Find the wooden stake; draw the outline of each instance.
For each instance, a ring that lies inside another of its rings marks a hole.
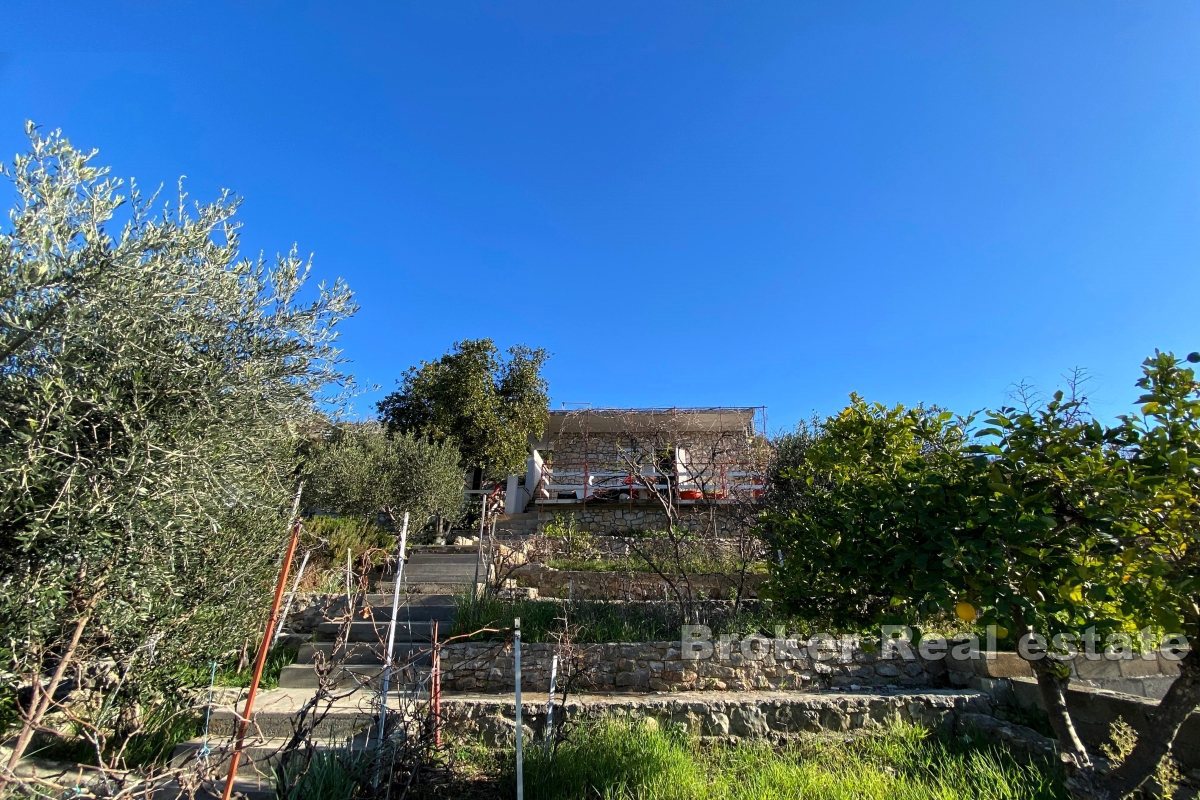
[[[253,674],[243,712],[239,718],[235,745],[231,758],[227,780],[222,796],[222,800],[229,800],[232,793],[246,734],[269,650],[273,640],[273,634],[281,606],[288,576],[298,544],[302,523],[298,513],[303,485],[297,489],[292,511],[292,521],[290,537],[278,578],[271,608],[257,655]]]

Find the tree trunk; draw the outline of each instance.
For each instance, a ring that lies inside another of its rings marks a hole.
[[[55,694],[70,665],[92,615],[96,599],[95,596],[77,620],[69,642],[62,654],[48,685],[43,688],[38,686],[35,680],[34,698],[37,698],[25,719],[21,730],[13,747],[7,767],[10,773],[14,771],[51,705]]]
[[[1071,757],[1078,766],[1090,765],[1091,760],[1086,748],[1074,726],[1066,700],[1066,695],[1069,679],[1056,672],[1052,663],[1048,663],[1048,659],[1044,658],[1038,661],[1029,662],[1034,670],[1042,702],[1063,754]]]
[[[1170,754],[1179,730],[1188,718],[1200,705],[1200,655],[1194,648],[1181,661],[1180,674],[1160,703],[1149,716],[1149,723],[1138,735],[1135,747],[1119,766],[1106,773],[1091,759],[1074,726],[1066,702],[1067,679],[1056,674],[1046,661],[1032,662],[1042,699],[1058,741],[1068,775],[1067,788],[1071,796],[1077,800],[1120,800],[1131,795],[1153,777],[1161,761]]]
[[[1101,784],[1111,798],[1122,798],[1141,787],[1155,772],[1160,762],[1170,753],[1179,730],[1187,719],[1200,705],[1200,652],[1194,647],[1180,662],[1180,674],[1156,708],[1149,716],[1149,723],[1144,731],[1140,731],[1135,746],[1122,764],[1105,777]]]

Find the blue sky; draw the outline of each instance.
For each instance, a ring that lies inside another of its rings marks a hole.
[[[1051,388],[1074,366],[1089,369],[1094,405],[1104,415],[1125,409],[1141,359],[1154,349],[1200,350],[1196,312],[1200,274],[1200,4],[1176,2],[978,3],[166,3],[50,4],[6,3],[7,52],[0,56],[0,152],[6,160],[23,146],[22,120],[60,128],[123,175],[170,186],[181,173],[197,198],[227,186],[243,196],[246,250],[313,252],[318,276],[345,276],[363,308],[345,327],[343,345],[359,383],[381,387],[358,401],[366,412],[408,365],[440,355],[457,339],[479,337],[546,347],[553,405],[767,405],[772,430],[841,407],[851,390],[881,402],[935,402],[961,412],[1004,402],[1015,381]]]

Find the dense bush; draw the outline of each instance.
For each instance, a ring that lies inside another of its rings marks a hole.
[[[459,451],[464,468],[478,469],[484,477],[495,480],[524,471],[530,437],[540,437],[548,417],[547,383],[541,373],[548,356],[545,350],[519,346],[509,348],[505,359],[491,339],[457,341],[452,351],[435,360],[407,370],[398,389],[378,403],[380,416],[390,432],[411,434],[454,446]]]

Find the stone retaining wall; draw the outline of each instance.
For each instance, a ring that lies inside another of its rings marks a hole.
[[[557,558],[587,558],[599,560],[634,558],[639,552],[661,559],[670,559],[672,555],[672,544],[667,538],[605,534],[592,535],[584,542],[573,545],[564,539],[543,534],[529,536],[498,533],[494,539],[495,546],[507,553],[519,554],[522,562],[527,561],[545,563]],[[746,542],[735,537],[706,537],[703,541],[703,554],[734,560]]]
[[[1071,685],[1120,692],[1153,699],[1161,699],[1179,673],[1178,662],[1152,650],[1147,657],[1136,653],[1130,658],[1107,657],[1087,658],[1079,654],[1070,661]],[[973,653],[968,656],[957,654],[952,650],[946,661],[947,673],[951,685],[964,687],[985,688],[991,680],[1016,678],[1033,679],[1034,675],[1030,665],[1014,652]]]
[[[1089,747],[1099,747],[1109,741],[1112,723],[1122,718],[1136,730],[1146,730],[1150,724],[1149,716],[1179,672],[1178,662],[1159,653],[1152,653],[1150,658],[1137,654],[1130,658],[1089,658],[1079,655],[1071,660],[1071,681],[1067,694],[1067,702],[1080,735]],[[974,653],[966,657],[951,657],[946,660],[947,677],[953,686],[974,688],[987,692],[997,704],[1042,712],[1044,705],[1030,666],[1016,653],[995,652],[987,654]],[[1177,737],[1174,754],[1186,771],[1200,769],[1200,713],[1192,713]]]
[[[695,651],[681,651],[679,641],[578,645],[580,653],[574,664],[580,675],[576,690],[606,692],[763,690],[934,686],[944,680],[940,662],[886,658],[857,649],[825,649],[815,659],[792,641],[794,657],[777,656],[779,649],[762,645],[771,640],[759,639],[745,649],[735,645],[724,654],[719,650],[701,659]],[[512,650],[502,643],[470,642],[447,645],[442,652],[442,686],[448,691],[512,692],[514,681]],[[525,644],[522,651],[522,687],[524,691],[548,691],[551,660],[557,648],[552,644]]]
[[[894,722],[907,722],[950,733],[965,721],[992,719],[990,701],[980,692],[925,690],[884,694],[786,694],[758,693],[752,696],[708,693],[695,696],[654,697],[624,696],[570,698],[554,712],[558,719],[577,721],[610,718],[651,721],[663,727],[682,729],[694,735],[726,739],[735,737],[783,739],[802,733],[842,733],[851,731],[877,729]],[[492,746],[507,746],[515,736],[515,705],[511,698],[446,698],[442,701],[447,728],[459,735],[481,738]],[[536,741],[544,734],[546,706],[540,701],[522,704],[523,727],[528,741]]]
[[[537,532],[543,533],[547,524],[557,519],[574,518],[576,529],[593,534],[624,534],[634,532],[664,530],[668,527],[668,518],[660,505],[652,500],[635,502],[548,504],[538,506],[539,516]],[[696,501],[696,505],[684,504],[679,507],[678,525],[694,533],[722,536],[742,536],[748,528],[748,520],[744,508],[734,504]]]
[[[537,588],[539,596],[596,600],[655,601],[675,598],[667,584],[657,574],[644,572],[603,572],[580,570],[557,570],[538,563],[527,563],[515,569],[511,576],[522,586]],[[688,576],[692,595],[696,599],[726,599],[736,590],[737,583],[733,576],[721,574]],[[765,575],[749,574],[745,576],[744,596],[754,598],[765,579]]]

